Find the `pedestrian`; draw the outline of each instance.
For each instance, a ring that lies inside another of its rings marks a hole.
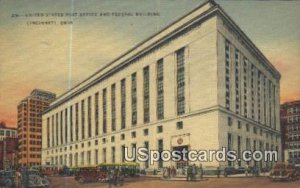
[[[111,188],[113,184],[113,178],[114,174],[113,169],[109,169],[108,172],[109,188]]]
[[[203,168],[201,163],[200,165],[200,179],[204,178],[203,177]]]
[[[193,164],[192,169],[192,181],[195,181],[196,180],[196,176],[197,172],[196,166],[197,165]]]
[[[192,166],[188,166],[187,173],[187,181],[192,181],[193,177],[192,171],[192,169],[193,171]]]
[[[221,174],[220,168],[221,167],[217,167],[217,177],[220,178],[220,172]]]
[[[248,173],[249,167],[247,163],[245,166],[245,175],[248,176]]]
[[[176,170],[174,166],[173,166],[171,170],[171,176],[174,177],[176,176]]]

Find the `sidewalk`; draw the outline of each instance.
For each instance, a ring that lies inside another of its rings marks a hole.
[[[186,176],[184,175],[179,175],[175,177],[169,178],[163,178],[162,175],[146,175],[143,177],[148,177],[160,179],[166,181],[186,181]],[[234,175],[229,175],[226,177],[223,176],[225,175],[220,175],[219,179],[220,178],[253,178],[257,176],[248,175],[247,177],[245,174],[236,174]],[[202,179],[201,180],[199,176],[197,176],[195,181],[206,181],[210,178],[219,178],[215,175],[204,175]],[[269,176],[269,173],[261,173],[259,177],[265,177]]]

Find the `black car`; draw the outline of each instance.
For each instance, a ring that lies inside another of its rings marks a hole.
[[[243,167],[236,168],[232,167],[226,167],[224,170],[224,175],[225,177],[229,175],[242,174],[246,173],[245,172],[245,168]]]
[[[14,187],[15,185],[15,171],[13,170],[1,170],[0,173],[0,187]]]

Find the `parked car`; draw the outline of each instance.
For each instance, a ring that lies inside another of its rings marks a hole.
[[[225,167],[224,170],[224,175],[225,177],[229,175],[242,174],[246,173],[245,172],[245,168],[243,167],[237,167],[239,168],[231,167]]]
[[[276,181],[274,180],[289,181],[293,181],[298,180],[300,179],[300,175],[299,172],[297,172],[294,164],[285,163],[283,162],[279,162],[274,165],[270,173],[270,176],[271,180]]]
[[[50,183],[47,179],[35,174],[30,174],[29,177],[29,188],[49,188],[50,184]]]
[[[76,180],[81,183],[89,182],[106,181],[107,177],[107,176],[106,172],[101,171],[98,167],[83,167],[79,168],[77,173],[75,175],[75,180]]]
[[[1,170],[0,173],[0,187],[14,187],[15,185],[15,171],[13,170]]]

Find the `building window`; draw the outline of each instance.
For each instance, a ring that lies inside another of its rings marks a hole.
[[[65,143],[68,143],[68,110],[66,107],[65,112]]]
[[[257,128],[255,127],[253,127],[253,130],[254,134],[257,134]]]
[[[70,141],[73,142],[73,106],[70,106]]]
[[[159,139],[161,140],[158,140],[158,150],[160,154],[163,152],[163,139]],[[158,168],[163,168],[163,161],[161,157],[160,156],[158,163]]]
[[[73,165],[73,158],[72,154],[69,154],[69,162],[71,168]]]
[[[134,158],[133,160],[135,163],[136,159],[136,145],[134,142],[132,145],[132,150],[133,158]]]
[[[78,120],[78,103],[76,103],[75,106],[75,139],[77,142],[79,138],[77,137],[79,137],[79,133]]]
[[[114,131],[116,130],[116,112],[115,97],[115,89],[116,87],[114,83],[111,87],[111,130]]]
[[[230,89],[231,85],[230,84],[230,42],[227,40],[225,40],[225,84],[226,88],[225,93],[225,103],[226,103],[225,105],[226,109],[230,110],[230,92],[231,94]]]
[[[177,122],[176,123],[176,129],[179,129],[177,130],[182,129],[183,129],[183,122],[181,121]]]
[[[103,101],[103,133],[107,133],[107,94],[106,96],[107,92],[106,88],[102,91],[103,93],[102,99]]]
[[[149,142],[147,141],[144,142],[144,147],[147,151],[146,152],[148,155],[149,151]],[[145,162],[145,168],[149,168],[149,157]]]
[[[95,95],[95,134],[96,136],[99,135],[99,93],[98,91]]]
[[[91,151],[87,151],[87,159],[88,165],[91,165]]]
[[[50,119],[48,116],[47,121],[47,146],[49,149],[50,145]]]
[[[235,50],[235,92],[236,102],[235,100],[236,106],[236,113],[239,114],[240,112],[240,89],[239,72],[239,52],[236,48]]]
[[[131,131],[131,136],[132,138],[136,138],[136,132],[134,130],[132,133]]]
[[[238,121],[238,129],[241,129],[241,121]]]
[[[231,126],[232,124],[232,118],[230,117],[226,118],[228,119],[227,122],[228,126]]]
[[[185,69],[184,48],[182,48],[176,52],[177,62],[177,115],[181,115],[185,113],[185,72],[184,74]]]
[[[98,145],[98,140],[95,140],[95,145]]]
[[[115,142],[115,136],[111,136],[111,142]]]
[[[136,73],[133,73],[131,76],[131,83],[132,81],[131,90],[131,99],[133,100],[131,100],[132,116],[132,126],[135,126],[137,123],[137,88]]]
[[[91,117],[91,96],[89,96],[88,99],[88,109],[87,113],[88,119],[88,137],[90,138],[92,136],[92,132]]]
[[[86,138],[85,137],[85,113],[84,100],[82,100],[81,103],[81,131],[82,139]]]
[[[78,153],[75,153],[75,158],[74,156],[75,160],[74,158],[75,162],[75,166],[77,167],[78,165]]]
[[[232,150],[233,140],[232,142],[232,137],[231,133],[228,133],[227,138],[228,146],[227,147],[227,151],[231,151]],[[228,166],[232,166],[232,161],[228,160]]]
[[[163,131],[163,126],[161,125],[159,126],[157,126],[157,133],[162,133]]]
[[[125,140],[125,134],[121,134],[121,140]]]
[[[51,120],[52,126],[51,125],[52,128],[52,132],[51,130],[52,138],[52,148],[54,145],[54,115],[52,115],[52,122]]]
[[[98,149],[96,149],[95,152],[95,165],[98,165],[99,161],[98,160]]]
[[[247,112],[248,104],[248,95],[247,97],[248,93],[247,95],[248,87],[247,89],[248,85],[248,62],[247,58],[244,58],[244,75],[243,73],[244,77],[244,117],[248,117],[248,110]]]
[[[106,138],[102,138],[102,144],[105,144],[106,142]]]
[[[112,157],[112,163],[115,163],[115,147],[111,147],[111,149],[112,155],[111,153]]]
[[[121,129],[125,129],[126,125],[126,81],[127,80],[123,79],[121,81]]]
[[[55,125],[56,134],[55,132],[56,136],[55,134],[56,140],[56,145],[58,145],[58,140],[59,136],[58,135],[59,131],[58,124],[58,113],[56,113],[55,119],[55,123],[56,127]]]
[[[143,86],[144,92],[143,90],[144,104],[144,123],[148,123],[150,120],[150,101],[149,97],[150,99],[149,82],[149,66],[148,66],[143,69],[143,76],[144,80],[143,84],[144,88]]]
[[[164,118],[164,76],[163,63],[163,59],[161,59],[157,61],[157,119],[160,120]]]
[[[257,86],[257,110],[258,122],[261,122],[261,73],[258,69]]]
[[[84,163],[84,152],[81,152],[81,164],[83,167]]]
[[[121,148],[121,157],[123,158],[121,158],[123,163],[124,161],[125,163],[125,145],[122,145]]]
[[[249,124],[246,124],[246,131],[249,132],[250,131]]]
[[[145,129],[143,130],[144,136],[148,136],[149,131],[147,130],[149,129]]]

